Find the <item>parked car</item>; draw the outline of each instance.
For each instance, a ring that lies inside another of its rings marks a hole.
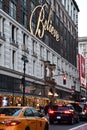
[[[71,103],[76,111],[78,111],[80,120],[87,120],[87,103],[85,102],[81,102],[77,103]]]
[[[80,103],[78,102],[74,102],[70,104],[74,107],[75,111],[76,111],[80,114],[79,115],[80,120],[82,117],[81,117],[83,109],[82,111],[82,107]]]
[[[77,112],[80,112],[78,113],[82,112],[82,108],[79,102],[73,102],[75,103],[71,103],[71,104]]]
[[[74,124],[75,122],[79,122],[79,115],[77,111],[75,111],[74,107],[70,104],[66,104],[68,105],[55,105],[50,108],[48,114],[49,112],[49,121],[51,125],[52,123],[53,125],[54,121],[58,121],[59,123],[64,122],[71,123],[69,124]]]
[[[82,109],[82,112],[80,114],[80,119],[83,120],[87,120],[87,103],[81,103],[80,105]]]
[[[0,130],[49,130],[49,124],[48,120],[44,117],[43,118],[43,114],[38,112],[35,108],[31,107],[15,106],[9,106],[5,107],[1,107],[0,110]]]

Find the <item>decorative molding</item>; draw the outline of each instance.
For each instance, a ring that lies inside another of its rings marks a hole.
[[[0,39],[1,39],[5,41],[5,33],[4,35],[1,31],[0,34]]]
[[[33,57],[37,58],[37,53],[33,51],[32,54]]]
[[[27,46],[28,45],[24,45],[23,43],[22,47],[22,51],[23,51],[29,54],[29,50]]]
[[[40,60],[43,61],[44,61],[44,57],[42,56],[40,56]]]
[[[17,43],[14,39],[10,39],[10,44],[15,47],[18,48],[19,47],[18,42]]]

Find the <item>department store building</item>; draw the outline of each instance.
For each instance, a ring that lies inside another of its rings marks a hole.
[[[77,4],[75,0],[0,0],[0,96],[2,101],[3,96],[7,96],[10,105],[14,105],[22,102],[23,92],[23,76],[25,76],[25,90],[24,94],[25,98],[25,105],[36,106],[40,105],[44,105],[53,96],[57,101],[70,100],[70,97],[74,91],[79,98],[80,91],[78,75],[77,61],[78,47],[78,15],[79,9]],[[63,78],[64,74],[66,77],[66,84],[63,84]]]

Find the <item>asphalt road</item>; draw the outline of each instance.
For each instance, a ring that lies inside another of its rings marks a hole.
[[[78,130],[79,129],[79,130],[87,130],[87,127],[86,128],[82,128],[82,127],[85,127],[83,126],[83,123],[84,125],[87,124],[86,120],[85,122],[80,122],[80,123],[77,123],[73,125],[65,124],[66,123],[58,124],[58,123],[55,123],[56,124],[50,125],[49,130]],[[81,128],[78,128],[78,126],[80,127],[80,126],[82,126]],[[77,128],[78,128],[78,129]]]

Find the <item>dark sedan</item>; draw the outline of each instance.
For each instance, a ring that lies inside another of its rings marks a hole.
[[[68,104],[69,105],[55,105],[50,108],[48,114],[49,112],[49,121],[51,125],[52,123],[53,125],[54,121],[58,121],[59,123],[62,122],[66,122],[72,124],[76,123],[74,122],[79,122],[79,115],[77,111],[76,112],[72,105]]]
[[[80,113],[80,119],[82,120],[86,120],[87,122],[87,103],[82,103],[84,104],[80,104],[80,106],[82,109],[82,111]]]

